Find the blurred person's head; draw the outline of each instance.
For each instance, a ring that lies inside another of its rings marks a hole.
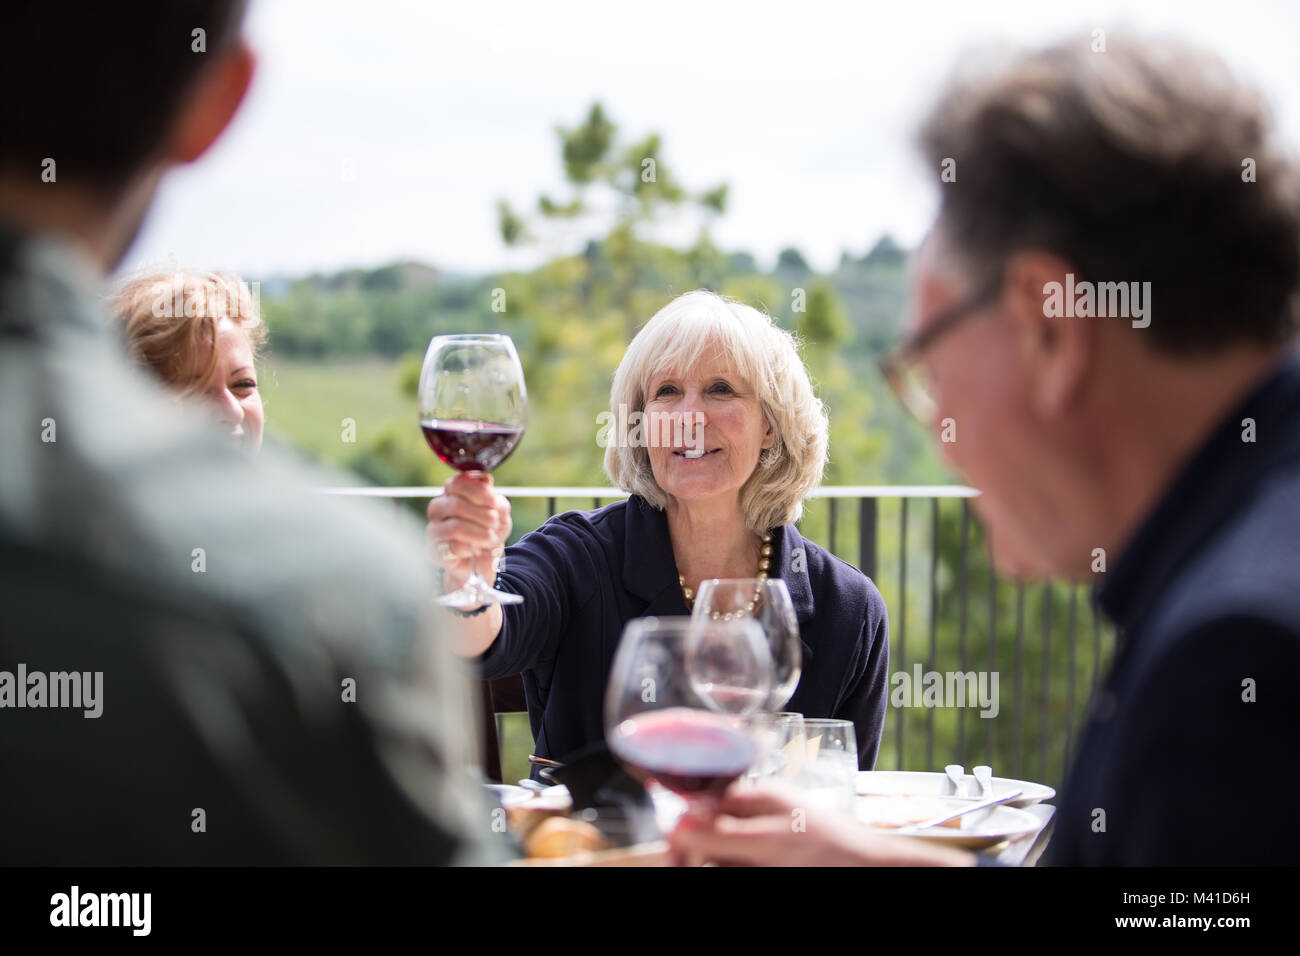
[[[126,282],[114,298],[114,317],[121,325],[130,357],[153,372],[167,387],[183,397],[201,399],[237,441],[255,450],[261,445],[264,415],[256,365],[259,350],[266,342],[266,328],[247,284],[231,273],[200,274],[174,270],[142,276]]]
[[[248,0],[133,0],[129,3],[60,4],[27,2],[6,4],[0,10],[0,31],[10,41],[0,62],[0,87],[8,91],[0,147],[0,214],[23,230],[57,234],[76,243],[105,271],[118,262],[137,232],[165,170],[198,159],[226,128],[250,85],[254,58],[239,34]]]
[[[941,212],[914,265],[909,336],[894,367],[910,369],[929,395],[922,410],[944,456],[982,492],[975,504],[989,528],[998,564],[1013,573],[1082,575],[1097,569],[1095,548],[1121,550],[1189,454],[1282,356],[1295,331],[1300,264],[1300,217],[1295,170],[1276,143],[1265,106],[1212,56],[1171,43],[1114,42],[1108,52],[1093,53],[1085,39],[1031,53],[955,80],[922,127],[924,157],[941,182]]]
[[[671,501],[737,501],[747,526],[758,534],[799,519],[804,499],[819,483],[827,460],[828,430],[826,412],[815,394],[792,335],[756,309],[701,289],[678,296],[653,316],[632,340],[615,374],[611,391],[612,426],[605,454],[605,470],[614,484],[662,509]]]

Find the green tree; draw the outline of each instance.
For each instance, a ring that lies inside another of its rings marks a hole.
[[[841,345],[852,338],[852,330],[844,310],[833,288],[826,281],[817,281],[808,292],[806,309],[798,314],[796,328],[805,342],[815,347],[829,349]]]
[[[538,196],[535,219],[530,220],[503,200],[498,203],[498,224],[503,241],[509,246],[548,241],[557,258],[562,257],[559,240],[572,237],[575,229],[586,235],[585,268],[577,278],[579,301],[584,308],[606,299],[610,307],[624,316],[623,333],[630,336],[637,324],[632,309],[636,290],[661,278],[662,254],[644,235],[645,227],[660,220],[664,214],[693,208],[702,221],[698,240],[687,269],[699,281],[718,282],[725,271],[722,254],[714,247],[708,231],[713,219],[725,212],[728,196],[726,183],[693,194],[683,185],[665,158],[662,136],[654,132],[629,142],[620,139],[618,128],[597,101],[577,126],[556,128],[568,195],[558,198],[547,192]]]

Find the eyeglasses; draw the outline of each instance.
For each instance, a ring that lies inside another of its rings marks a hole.
[[[920,360],[924,352],[943,335],[973,316],[997,298],[1001,285],[1000,277],[982,287],[973,295],[940,312],[926,327],[898,344],[879,360],[879,366],[884,377],[900,404],[923,425],[930,426],[935,422],[938,410],[930,377]]]

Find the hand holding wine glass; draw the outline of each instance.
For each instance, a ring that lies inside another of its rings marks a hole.
[[[522,597],[493,589],[477,570],[480,553],[494,566],[494,553],[503,546],[509,531],[508,503],[492,492],[489,472],[503,462],[519,444],[525,428],[527,400],[522,368],[511,340],[504,335],[456,335],[434,337],[426,354],[419,382],[419,417],[425,440],[441,460],[466,475],[465,480],[448,482],[446,495],[429,505],[429,535],[444,569],[457,569],[468,556],[469,576],[460,586],[439,598],[439,603],[458,609],[522,602]],[[467,556],[456,549],[458,544],[468,550]],[[469,480],[469,473],[483,476]]]
[[[466,472],[454,475],[444,483],[442,495],[430,500],[427,509],[428,522],[426,532],[431,559],[442,569],[444,585],[449,591],[460,588],[470,576],[473,566],[487,580],[493,579],[513,526],[510,501],[494,490],[491,476],[485,473]]]

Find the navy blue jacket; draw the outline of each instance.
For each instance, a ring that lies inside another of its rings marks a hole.
[[[1047,859],[1065,865],[1152,865],[1295,864],[1300,861],[1300,815],[1286,808],[1300,789],[1300,514],[1300,361],[1293,357],[1224,421],[1186,466],[1105,577],[1098,600],[1123,634],[1113,667],[1097,697],[1061,802]],[[1243,441],[1244,419],[1253,419],[1255,442]]]
[[[603,700],[614,654],[626,622],[647,615],[688,615],[680,586],[665,513],[636,496],[590,512],[573,511],[558,515],[508,548],[497,586],[525,597],[523,605],[505,605],[502,631],[481,659],[485,679],[522,674],[537,754],[559,760],[604,737]],[[873,768],[881,738],[887,697],[888,633],[885,604],[874,584],[858,570],[801,537],[794,525],[774,529],[772,575],[785,579],[801,629],[804,672],[787,708],[810,717],[840,717],[854,722],[862,769]]]

